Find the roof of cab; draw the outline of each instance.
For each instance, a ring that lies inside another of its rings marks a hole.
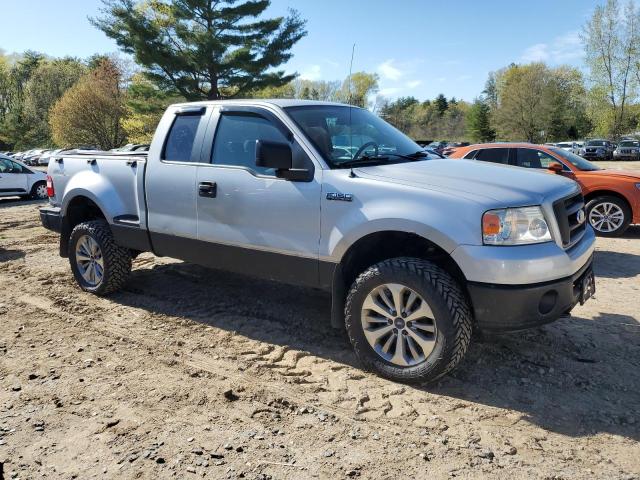
[[[304,106],[338,106],[349,107],[349,105],[342,103],[323,101],[292,99],[234,99],[232,100],[214,100],[206,101],[188,102],[175,104],[172,106],[205,105],[231,105],[235,104],[248,105],[260,105],[269,104],[277,106],[281,108]]]

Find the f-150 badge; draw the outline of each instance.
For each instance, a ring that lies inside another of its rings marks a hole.
[[[354,199],[352,194],[348,194],[331,192],[326,195],[327,200],[342,201],[350,202]]]

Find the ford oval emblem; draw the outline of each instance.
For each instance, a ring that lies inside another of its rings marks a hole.
[[[585,216],[585,211],[581,209],[577,212],[576,219],[578,223],[579,224],[580,224],[584,223],[586,215]]]

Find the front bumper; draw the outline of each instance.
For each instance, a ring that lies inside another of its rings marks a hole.
[[[503,285],[476,283],[468,283],[468,290],[472,301],[475,319],[480,330],[493,331],[515,331],[534,327],[554,321],[564,314],[568,313],[582,298],[585,278],[592,274],[592,256],[588,261],[572,276],[559,280],[537,284],[519,285]]]
[[[590,153],[585,153],[581,155],[581,156],[586,159],[597,160],[606,160],[610,155],[606,153],[602,154]]]
[[[640,160],[640,154],[627,154],[617,153],[619,154],[614,153],[614,157],[613,155],[614,160],[618,160],[623,161],[627,160],[630,161],[635,161]]]
[[[60,233],[62,226],[62,217],[61,213],[60,208],[56,207],[44,207],[39,210],[40,214],[41,223],[46,229],[54,231]]]

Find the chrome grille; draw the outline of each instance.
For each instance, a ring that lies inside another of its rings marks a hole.
[[[585,233],[586,227],[586,219],[584,198],[580,193],[555,201],[553,205],[554,211],[561,235],[561,240],[563,248],[568,249],[578,243]]]

